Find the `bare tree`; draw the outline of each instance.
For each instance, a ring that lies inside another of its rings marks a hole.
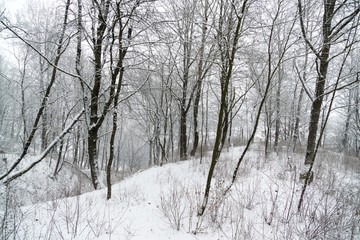
[[[220,154],[226,138],[229,124],[229,116],[231,103],[231,99],[229,99],[229,87],[231,82],[239,40],[242,34],[245,19],[250,2],[246,0],[240,2],[232,0],[234,1],[227,1],[221,2],[220,7],[218,33],[217,39],[218,39],[219,50],[221,58],[220,61],[220,85],[221,89],[220,100],[220,105],[217,124],[215,143],[213,149],[212,157],[207,179],[202,205],[198,211],[198,215],[202,216],[204,213],[208,203],[211,183],[215,168],[220,156]]]
[[[59,63],[61,57],[64,51],[64,42],[65,32],[67,28],[68,22],[68,15],[70,4],[70,0],[66,1],[65,9],[64,18],[60,35],[58,40],[58,44],[55,57],[53,64],[53,68],[50,80],[43,97],[39,108],[37,112],[36,117],[29,135],[26,141],[21,154],[14,162],[9,169],[5,173],[0,176],[0,180],[4,179],[7,176],[16,168],[23,159],[28,152],[29,148],[33,141],[38,128],[39,123],[42,116],[48,100],[51,91],[56,79],[56,74],[58,69],[57,67]],[[0,22],[17,37],[34,50],[39,53],[30,43],[25,40],[10,27],[9,28],[8,24],[1,20]]]
[[[82,25],[84,34],[92,52],[93,73],[91,77],[91,81],[84,82],[80,81],[81,87],[84,92],[83,94],[89,105],[87,133],[87,150],[92,181],[95,189],[100,189],[103,183],[100,172],[100,168],[106,165],[107,154],[109,155],[107,167],[107,178],[108,186],[111,187],[111,180],[110,176],[115,152],[115,140],[117,125],[117,107],[119,103],[119,98],[124,82],[124,74],[132,63],[125,64],[129,46],[136,53],[136,47],[131,45],[134,38],[139,36],[143,29],[137,29],[135,25],[139,23],[141,18],[139,7],[149,1],[144,0],[120,1],[115,2],[108,0],[99,1],[93,0],[89,3],[90,7],[87,19],[82,19],[83,22],[90,21],[90,25],[79,22],[78,25]],[[101,129],[111,125],[107,120],[108,113],[113,111],[112,126],[111,135],[109,139],[105,138],[100,138]],[[99,146],[103,146],[104,152],[103,152],[101,165],[99,167]],[[81,54],[81,45],[78,39],[78,54]],[[110,142],[110,151],[107,153],[107,145]],[[79,4],[78,8],[84,3]],[[86,97],[87,93],[91,96]],[[133,64],[140,64],[136,62]]]
[[[327,79],[328,69],[330,61],[334,59],[330,53],[331,47],[336,44],[339,39],[348,31],[348,27],[353,28],[352,22],[356,18],[360,11],[360,6],[356,6],[353,2],[331,0],[317,3],[322,7],[321,12],[321,41],[318,46],[315,46],[308,37],[308,34],[304,25],[304,19],[303,12],[304,12],[302,0],[298,0],[298,7],[300,18],[300,24],[303,38],[306,43],[316,58],[317,76],[315,90],[315,95],[313,98],[310,117],[308,134],[307,147],[305,159],[305,164],[312,164],[315,158],[315,149],[318,130],[318,127]],[[312,7],[309,1],[304,7]]]
[[[231,182],[226,188],[223,195],[227,194],[235,182],[240,165],[244,159],[245,155],[249,149],[250,145],[254,139],[257,129],[259,123],[262,110],[265,104],[272,85],[273,79],[275,78],[275,74],[279,71],[279,67],[285,62],[285,58],[287,53],[293,44],[296,40],[292,39],[292,34],[295,23],[296,18],[293,18],[289,25],[285,28],[285,24],[284,20],[280,17],[283,11],[285,0],[276,0],[276,7],[274,11],[271,15],[271,25],[267,27],[269,31],[268,39],[266,39],[266,47],[267,63],[265,68],[264,68],[266,76],[265,79],[265,87],[262,93],[261,99],[258,108],[256,112],[255,121],[251,134],[245,147],[240,157],[237,162],[236,166],[233,173]],[[283,24],[283,28],[287,29],[286,30],[281,43],[281,49],[278,44],[274,46],[275,36],[278,24]],[[275,54],[273,50],[274,47],[280,50]]]
[[[198,125],[200,101],[202,96],[203,83],[206,76],[208,72],[212,66],[215,47],[214,43],[208,42],[206,41],[210,36],[211,31],[210,30],[209,17],[214,4],[214,2],[209,2],[209,0],[205,0],[204,2],[200,0],[201,8],[203,11],[202,18],[201,33],[201,37],[199,49],[197,53],[198,57],[196,73],[195,94],[193,106],[193,144],[192,149],[190,153],[191,156],[195,156],[199,143],[200,138]],[[207,51],[205,51],[205,46],[207,47]]]
[[[315,158],[322,141],[322,137],[324,136],[325,129],[331,113],[337,91],[341,90],[343,88],[338,84],[340,83],[345,70],[345,66],[346,64],[355,42],[357,42],[356,38],[358,33],[357,28],[357,23],[356,27],[349,31],[345,39],[345,50],[342,56],[341,62],[336,78],[336,80],[331,91],[330,91],[325,95],[331,95],[331,98],[325,114],[324,115],[324,119],[321,125],[319,137],[317,140],[314,150],[313,159],[312,157],[311,162],[307,171],[304,175],[304,181],[300,197],[298,204],[298,212],[300,212],[304,200],[305,192],[308,186],[313,180],[313,174],[312,170],[315,162]]]
[[[94,80],[91,89],[88,135],[88,153],[90,169],[93,184],[95,189],[100,189],[101,183],[98,162],[98,137],[99,131],[109,111],[111,106],[120,93],[124,71],[124,59],[126,55],[129,41],[132,37],[132,18],[135,13],[136,8],[140,5],[142,1],[138,0],[131,1],[127,3],[119,2],[113,5],[110,0],[106,0],[99,2],[94,0],[92,3],[92,8],[95,12],[91,13],[92,29],[92,35],[91,42],[94,59]],[[104,67],[107,55],[107,51],[110,51],[109,61],[110,61],[109,71],[110,79],[108,96],[104,104],[100,104],[100,99],[102,96],[101,90],[104,89],[104,82],[103,75],[105,74]],[[121,8],[128,9],[128,13],[124,14]],[[118,44],[116,49],[113,48]]]

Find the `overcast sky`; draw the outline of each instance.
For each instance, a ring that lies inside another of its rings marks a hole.
[[[11,21],[13,21],[18,10],[19,11],[25,4],[26,0],[0,0],[0,8],[2,13],[5,9],[4,15]],[[14,61],[13,50],[13,46],[11,43],[11,39],[7,39],[7,40],[2,37],[0,37],[0,47],[1,55],[6,57],[7,60],[11,62]]]
[[[24,5],[25,0],[2,0],[2,8],[4,8],[6,9],[5,14],[7,16],[12,17],[16,12],[22,5]],[[13,15],[12,16],[8,16],[11,15]]]

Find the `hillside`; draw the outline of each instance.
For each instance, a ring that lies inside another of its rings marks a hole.
[[[188,239],[214,240],[219,239],[360,239],[360,180],[359,161],[342,155],[328,152],[321,152],[315,170],[315,179],[307,191],[304,205],[301,211],[297,213],[297,207],[301,186],[298,176],[303,157],[298,155],[289,155],[283,153],[264,159],[262,152],[254,149],[248,154],[242,167],[236,184],[228,195],[222,197],[222,192],[227,185],[240,149],[235,148],[223,154],[216,172],[209,205],[203,218],[197,218],[197,209],[201,201],[208,168],[208,157],[201,165],[199,158],[140,171],[113,186],[113,199],[106,201],[106,189],[90,192],[77,196],[65,198],[9,209],[2,211],[2,218],[7,213],[7,218],[3,218],[2,224],[8,224],[8,232],[3,232],[3,237],[11,239],[146,239],[154,240],[169,239],[179,240]],[[80,183],[73,179],[66,168],[60,172],[63,188],[59,188],[55,191],[65,191]],[[35,191],[28,190],[39,195],[48,188],[39,188]],[[45,169],[38,168],[32,174],[33,178]],[[9,231],[15,227],[15,232]]]

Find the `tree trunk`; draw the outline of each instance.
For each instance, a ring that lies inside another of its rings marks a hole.
[[[180,155],[180,160],[186,160],[187,156],[187,120],[186,122],[187,116],[187,112],[184,105],[183,104],[180,108],[180,139],[179,143]]]
[[[342,18],[336,23],[334,28],[332,28],[332,23],[333,19],[337,19],[334,15],[340,11],[345,5],[341,3],[335,10],[336,4],[336,0],[328,0],[323,2],[324,11],[322,17],[322,40],[319,53],[309,40],[306,35],[303,19],[303,9],[301,4],[301,0],[298,0],[298,9],[299,11],[301,28],[304,39],[307,45],[316,56],[317,70],[317,75],[315,91],[315,98],[313,99],[310,118],[308,136],[307,147],[305,159],[305,165],[313,164],[315,157],[315,148],[318,130],[319,119],[324,96],[324,92],[330,58],[330,49],[334,39],[337,39],[343,33],[339,33],[360,13],[360,7],[355,7],[353,12],[347,16]]]
[[[107,199],[110,199],[112,194],[111,181],[111,172],[112,164],[114,159],[115,139],[117,127],[117,110],[116,108],[117,104],[118,103],[114,102],[114,106],[112,124],[112,130],[109,145],[110,150],[109,151],[109,157],[106,170],[107,178]]]
[[[193,111],[193,128],[194,134],[193,132],[194,137],[192,151],[191,149],[190,155],[194,157],[199,144],[199,138],[198,123],[198,119],[199,105],[201,93],[198,92],[201,92],[201,87],[199,87],[195,97]]]
[[[199,144],[198,118],[199,112],[199,107],[202,90],[203,84],[203,80],[205,76],[204,71],[204,54],[206,35],[207,31],[208,17],[208,12],[209,4],[208,0],[205,0],[204,7],[204,18],[202,24],[201,40],[199,52],[199,60],[197,68],[197,73],[196,90],[193,109],[193,136],[194,134],[193,146],[190,155],[194,157]]]
[[[352,90],[349,90],[348,101],[347,105],[346,120],[345,124],[344,135],[342,141],[341,148],[342,148],[341,150],[346,152],[347,151],[348,151],[349,138],[349,134],[350,124],[352,108],[351,104],[352,94]]]
[[[304,88],[301,88],[300,91],[297,108],[296,112],[296,116],[294,129],[293,140],[293,151],[297,151],[296,150],[299,143],[299,132],[300,120],[302,108],[302,101],[304,93]]]
[[[80,128],[81,127],[77,126],[74,132],[73,140],[74,144],[73,153],[73,164],[76,166],[78,166],[79,159],[80,141]]]
[[[358,71],[357,76],[357,84],[355,94],[355,124],[356,122],[355,129],[356,136],[355,143],[355,152],[358,157],[360,157],[360,80],[359,78],[360,74]]]
[[[48,144],[47,138],[48,132],[48,126],[47,128],[48,123],[48,119],[47,106],[44,110],[42,117],[41,128],[41,151],[44,151],[46,147]],[[44,71],[45,73],[43,60],[40,56],[39,60],[40,70],[40,88],[42,92],[45,92],[44,77]]]
[[[93,86],[91,90],[90,109],[90,117],[88,132],[88,151],[89,163],[92,180],[93,185],[96,190],[100,188],[99,176],[98,157],[97,147],[98,141],[98,132],[103,120],[98,122],[99,118],[98,114],[99,104],[99,96],[101,87],[102,75],[102,64],[103,42],[105,33],[107,26],[107,18],[110,4],[110,0],[106,0],[101,2],[101,6],[97,6],[104,9],[98,9],[98,25],[95,33],[96,37],[93,41],[94,67],[94,82]],[[101,118],[105,118],[104,114]]]
[[[331,24],[331,20],[326,16],[324,20],[326,26],[324,29],[323,34],[324,40],[324,44],[321,50],[321,55],[318,61],[319,63],[319,73],[316,80],[315,98],[312,104],[310,118],[308,134],[307,148],[306,152],[305,161],[305,165],[312,164],[314,157],[317,136],[318,130],[318,126],[322,104],[324,96],[324,91],[326,83],[326,79],[328,68],[328,63],[330,51],[329,32]],[[328,14],[332,16],[332,11]],[[327,16],[327,14],[324,15]]]
[[[274,145],[274,149],[277,154],[278,152],[278,148],[280,133],[280,124],[281,124],[280,120],[281,104],[280,106],[281,96],[282,73],[282,69],[283,68],[279,67],[278,72],[278,81],[276,95],[276,107],[275,126],[275,132]]]
[[[265,134],[265,148],[264,150],[265,154],[265,158],[268,158],[270,151],[271,145],[270,147],[271,141],[271,130],[272,126],[271,111],[271,107],[270,105],[270,110],[266,109],[265,112],[266,117],[265,120],[264,124]]]
[[[113,85],[117,84],[116,91],[114,87],[110,93],[113,98],[113,110],[112,129],[109,146],[110,151],[109,158],[106,169],[107,185],[107,199],[111,199],[111,188],[112,190],[111,181],[111,175],[113,162],[115,154],[115,138],[117,130],[117,121],[118,119],[117,114],[117,110],[119,102],[119,98],[122,87],[124,76],[124,60],[127,52],[128,46],[124,46],[123,41],[127,41],[130,42],[132,37],[132,27],[129,26],[127,30],[127,39],[123,36],[125,29],[126,25],[122,25],[122,12],[120,9],[120,2],[116,6],[116,14],[120,29],[117,37],[118,45],[118,49],[117,53],[114,57],[112,52],[113,45],[110,46],[111,82],[112,86]],[[116,64],[113,62],[115,57],[117,60]],[[117,67],[112,68],[114,64]],[[111,103],[111,99],[110,101],[107,103]],[[134,5],[134,10],[136,7]],[[115,38],[113,42],[115,42]]]
[[[89,164],[92,182],[95,190],[100,188],[99,177],[98,159],[97,152],[97,146],[98,130],[94,128],[93,128],[88,131],[88,152]]]

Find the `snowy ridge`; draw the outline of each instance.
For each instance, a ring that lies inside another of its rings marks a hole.
[[[360,216],[356,213],[360,205],[360,176],[356,169],[345,166],[345,161],[340,155],[332,154],[339,157],[338,162],[324,160],[320,161],[316,169],[316,179],[307,192],[304,209],[298,213],[297,207],[301,186],[298,176],[302,157],[294,155],[290,158],[284,153],[264,159],[261,151],[251,151],[240,170],[238,180],[231,192],[225,198],[222,194],[230,178],[235,160],[241,150],[237,148],[223,154],[218,166],[209,205],[203,218],[197,218],[197,209],[201,201],[208,168],[208,158],[203,164],[197,159],[156,167],[137,173],[113,186],[113,198],[106,201],[106,189],[87,193],[78,196],[22,207],[17,214],[18,227],[14,239],[114,239],[153,240],[172,239],[176,240],[193,239],[213,240],[218,239],[358,239]],[[323,153],[323,159],[329,159],[329,154]]]

